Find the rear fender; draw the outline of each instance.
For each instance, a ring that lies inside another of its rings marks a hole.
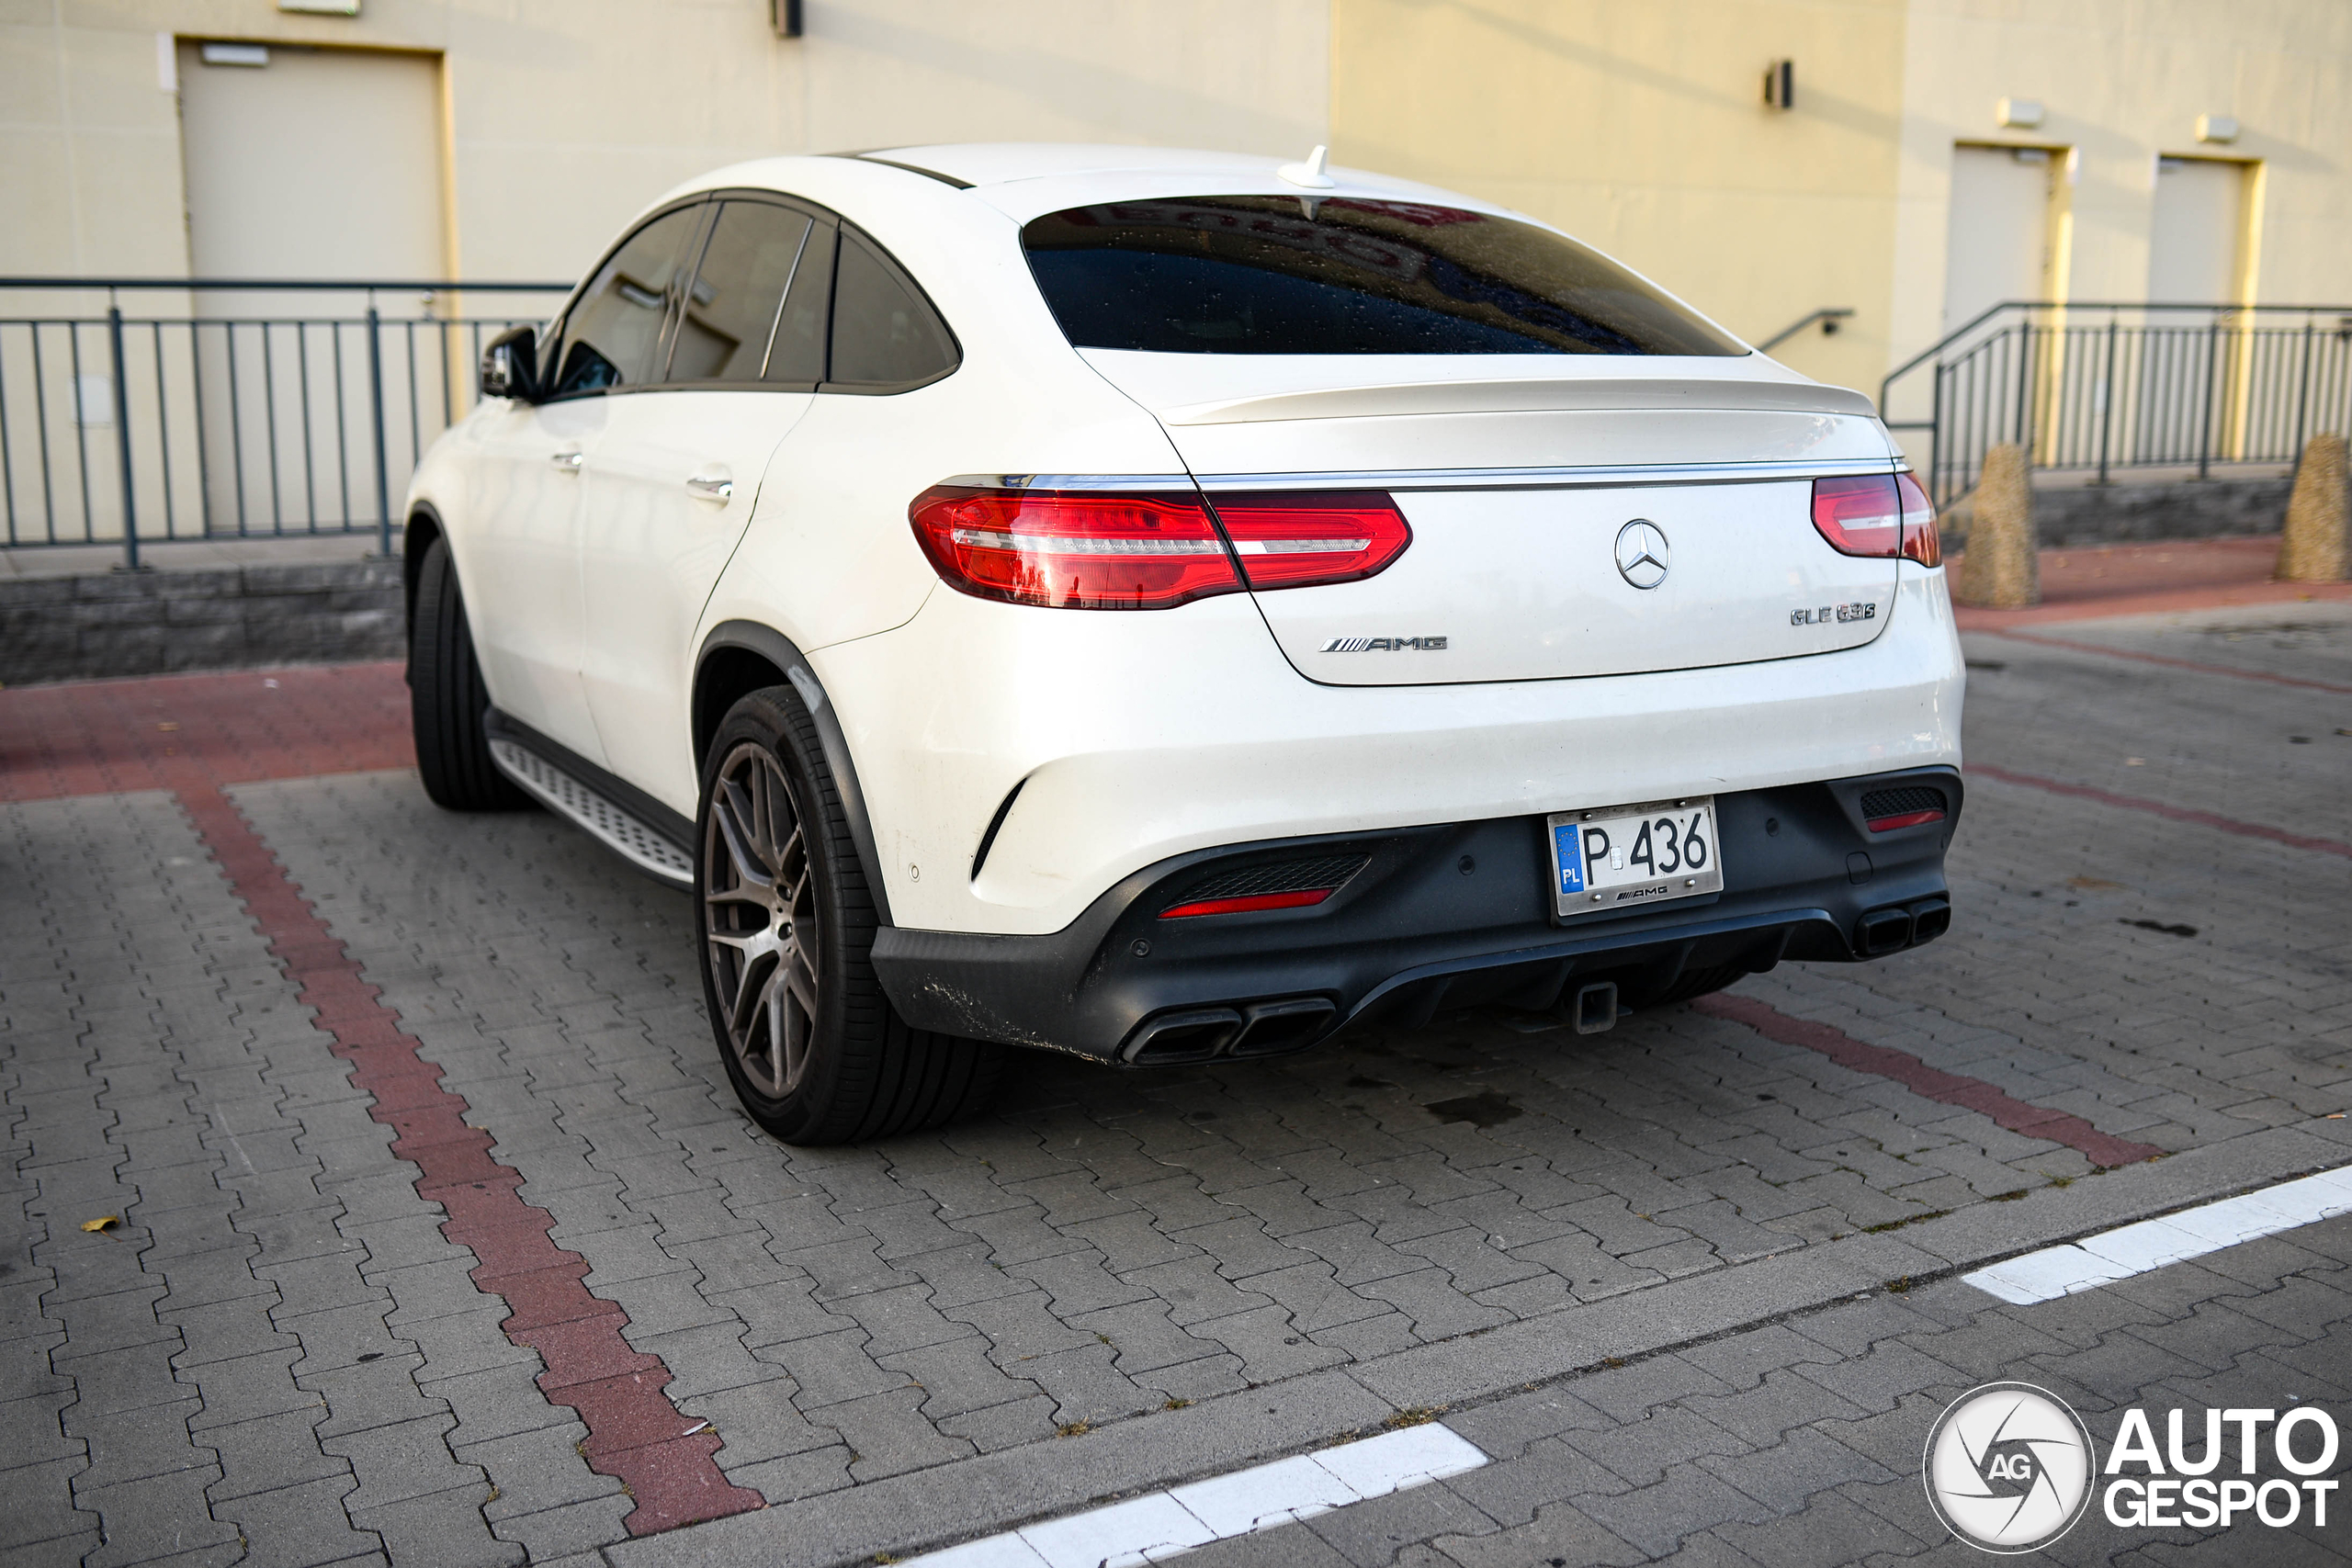
[[[816,721],[821,748],[840,797],[848,826],[881,926],[891,924],[888,889],[865,796],[838,712],[801,650],[781,633],[757,623],[731,619],[711,629],[697,656],[693,700],[693,728],[697,777],[707,747],[728,708],[744,694],[776,682],[756,673],[763,665],[797,692]]]

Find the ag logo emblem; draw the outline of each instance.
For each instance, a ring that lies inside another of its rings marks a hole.
[[[1621,574],[1628,583],[1639,590],[1654,589],[1667,578],[1669,563],[1669,547],[1665,536],[1655,523],[1638,518],[1626,523],[1616,536],[1614,559]]]
[[[1939,1519],[1962,1540],[1988,1552],[2014,1554],[2038,1551],[2065,1534],[2081,1517],[2091,1499],[2096,1458],[2087,1428],[2067,1405],[2045,1391],[2022,1382],[2006,1382],[1979,1386],[1946,1408],[1928,1438],[1923,1471],[1928,1496]]]

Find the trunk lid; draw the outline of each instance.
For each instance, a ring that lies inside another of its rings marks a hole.
[[[1893,607],[1899,562],[1838,554],[1811,524],[1811,479],[1820,474],[1892,471],[1892,451],[1866,398],[1793,378],[1769,361],[1620,360],[1602,371],[1564,376],[1558,359],[1441,365],[1386,358],[1184,355],[1082,350],[1099,370],[1156,414],[1211,500],[1256,492],[1386,491],[1412,527],[1413,542],[1389,568],[1362,581],[1256,592],[1254,599],[1288,659],[1308,678],[1331,684],[1382,685],[1543,679],[1680,670],[1823,653],[1860,646],[1877,637]]]

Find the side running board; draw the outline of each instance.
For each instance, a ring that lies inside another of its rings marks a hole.
[[[493,734],[488,739],[492,756],[501,770],[542,804],[571,821],[642,871],[672,887],[691,892],[694,885],[691,852],[649,822],[542,756],[511,739]]]

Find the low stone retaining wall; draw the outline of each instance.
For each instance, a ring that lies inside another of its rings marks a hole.
[[[345,662],[401,657],[404,648],[401,564],[396,559],[370,558],[330,563],[249,565],[222,570],[113,572],[0,581],[0,683],[17,685],[73,680],[301,663]]]
[[[2031,492],[2036,533],[2041,547],[2072,547],[2161,540],[2273,534],[2281,528],[2292,486],[2291,475],[2256,479],[2188,480],[2160,483],[2037,484]],[[1963,549],[1973,515],[1973,492],[1943,509],[1940,520],[1947,550]]]

